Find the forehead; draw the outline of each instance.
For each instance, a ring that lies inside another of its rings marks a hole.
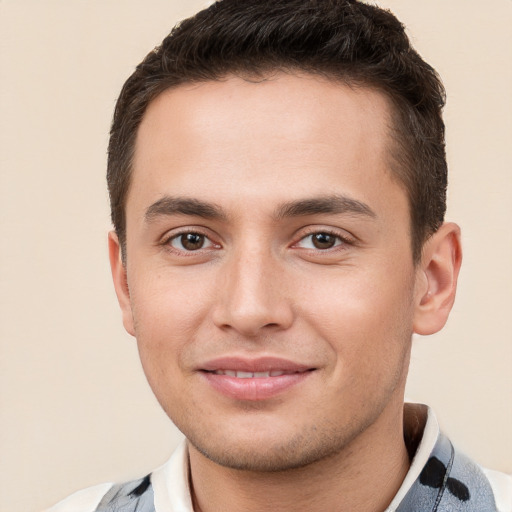
[[[386,96],[378,91],[364,87],[357,88],[309,75],[294,75],[281,73],[264,80],[252,81],[232,76],[218,81],[184,85],[165,91],[149,105],[138,131],[135,149],[132,182],[127,203],[138,202],[143,190],[155,200],[159,194],[199,194],[210,200],[237,196],[241,192],[256,195],[266,189],[267,201],[292,195],[325,194],[330,185],[343,180],[350,196],[350,188],[356,185],[358,196],[365,195],[364,188],[375,189],[376,182],[389,181],[390,107]]]

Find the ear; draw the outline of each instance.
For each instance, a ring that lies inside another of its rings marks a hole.
[[[122,253],[118,237],[114,231],[110,231],[108,235],[109,257],[114,286],[118,301],[122,312],[123,324],[127,332],[133,336],[135,336],[133,316],[132,311],[127,276],[126,267],[122,259]]]
[[[445,223],[439,229],[424,245],[422,253],[422,258],[417,270],[415,315],[413,327],[416,334],[427,335],[435,333],[442,329],[446,322],[454,302],[458,276],[462,260],[462,254],[460,238],[460,229],[455,223]]]

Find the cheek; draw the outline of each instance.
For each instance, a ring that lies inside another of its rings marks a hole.
[[[130,283],[130,296],[135,319],[140,328],[151,329],[158,329],[165,326],[169,329],[169,333],[178,333],[194,323],[206,308],[211,295],[212,279],[211,272],[205,272],[205,269],[197,269],[192,266],[185,270],[175,269],[160,264],[159,268],[148,268],[144,271],[133,272],[137,277],[134,283]]]
[[[183,355],[193,334],[194,316],[190,313],[193,305],[184,300],[180,300],[180,294],[175,294],[170,291],[163,292],[147,287],[145,294],[133,294],[132,305],[134,314],[135,332],[139,354],[142,366],[148,382],[161,406],[168,413],[182,410],[180,397],[187,395],[187,382],[184,378],[184,372]],[[168,404],[173,404],[171,411]]]
[[[407,272],[398,272],[394,269],[384,269],[382,267],[374,272],[350,269],[311,288],[304,298],[303,315],[329,344],[335,357],[340,360],[345,369],[350,368],[353,374],[365,376],[370,372],[383,373],[388,372],[390,366],[396,366],[408,347],[412,333],[413,305],[413,294],[412,279]]]
[[[193,339],[209,310],[208,294],[199,285],[199,279],[179,279],[174,276],[161,273],[154,276],[148,275],[139,280],[130,289],[130,293],[136,336],[143,365],[148,370],[153,368],[162,370],[174,366],[180,366],[182,352]]]

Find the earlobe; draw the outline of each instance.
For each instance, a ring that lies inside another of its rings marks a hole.
[[[108,235],[109,257],[113,281],[118,301],[122,312],[123,324],[127,332],[133,336],[135,336],[133,317],[131,306],[129,290],[127,278],[126,267],[122,260],[122,256],[120,244],[117,234],[112,230]]]
[[[417,283],[417,293],[413,328],[416,334],[427,335],[440,331],[445,324],[454,302],[458,276],[462,259],[462,254],[460,238],[460,229],[455,223],[445,223],[424,245]]]

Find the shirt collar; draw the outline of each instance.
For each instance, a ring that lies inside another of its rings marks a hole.
[[[440,434],[439,425],[437,419],[433,410],[424,405],[416,404],[405,404],[404,409],[404,429],[406,437],[412,431],[416,432],[412,436],[421,436],[417,441],[417,448],[412,460],[409,470],[402,484],[390,505],[386,508],[385,512],[394,512],[419,477],[421,472],[426,464],[435,446]],[[421,408],[425,408],[426,418],[423,429],[416,429],[414,425],[421,413]]]

